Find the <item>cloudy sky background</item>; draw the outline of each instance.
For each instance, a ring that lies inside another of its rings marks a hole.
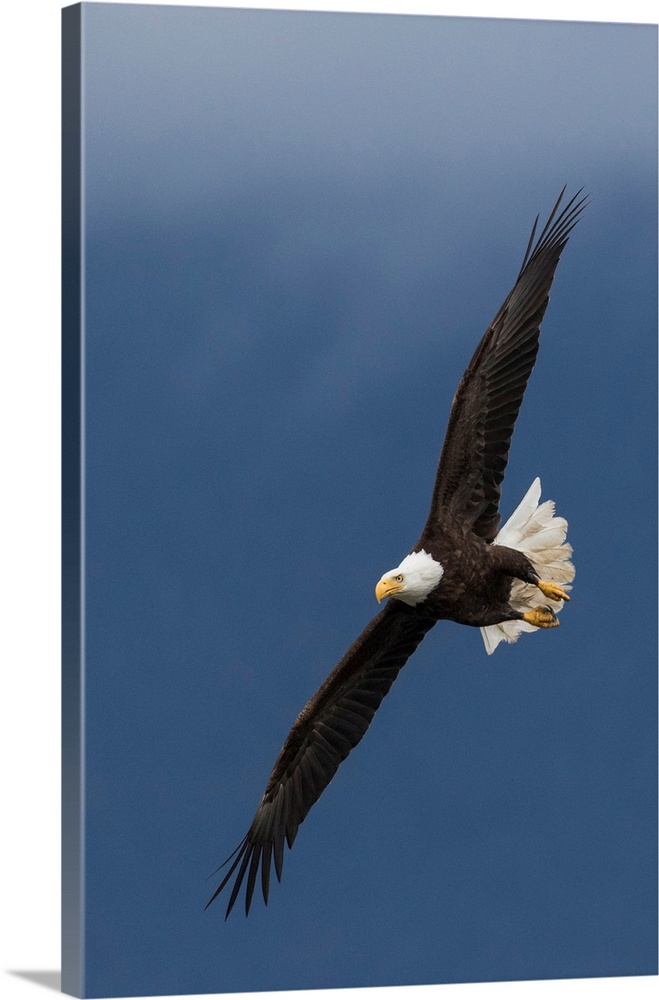
[[[262,90],[244,95],[246,82],[214,105],[204,99],[199,67],[177,64],[175,44],[167,47],[170,82],[134,62],[134,90],[114,91],[104,133],[90,136],[90,148],[112,152],[87,203],[96,259],[110,280],[94,300],[116,351],[102,357],[97,434],[104,405],[117,417],[94,487],[107,504],[140,494],[132,526],[115,522],[118,551],[96,550],[102,570],[116,586],[96,637],[118,609],[130,627],[103,649],[120,666],[95,693],[110,718],[99,727],[96,833],[105,837],[113,807],[115,879],[132,878],[129,910],[116,895],[99,858],[91,874],[110,937],[92,942],[101,964],[112,945],[125,948],[124,979],[136,990],[135,967],[143,966],[152,988],[215,989],[408,981],[483,975],[596,975],[604,958],[641,972],[654,934],[638,884],[647,885],[652,777],[644,768],[655,700],[645,681],[655,622],[637,616],[639,581],[653,565],[653,441],[638,430],[654,427],[653,318],[654,120],[636,71],[648,64],[615,28],[602,28],[597,46],[554,45],[542,61],[524,59],[523,46],[488,65],[491,34],[470,66],[469,51],[443,49],[443,63],[396,61],[398,42],[369,62],[371,88],[353,96],[350,77],[364,83],[363,51],[345,54],[339,85],[344,127],[320,87],[292,94],[258,51]],[[550,205],[563,180],[588,186],[596,198],[565,256],[548,317],[561,354],[545,344],[521,420],[505,488],[510,510],[537,471],[570,518],[583,592],[559,632],[485,658],[477,634],[440,625],[397,684],[366,739],[305,825],[268,911],[221,926],[221,911],[200,917],[209,844],[217,861],[242,837],[284,733],[297,709],[372,613],[372,580],[410,545],[423,518],[450,399],[465,361],[517,270],[532,216]],[[285,590],[271,594],[258,630],[245,641],[243,609],[263,600],[257,557],[263,546],[286,569]],[[603,551],[592,527],[592,495],[597,489],[601,520],[632,505],[638,523]],[[223,129],[248,120],[255,122],[231,151],[207,126],[221,105]],[[616,564],[614,606],[623,626],[617,636],[595,590]],[[546,407],[567,411],[566,427],[547,436]],[[439,108],[419,97],[421,79],[448,97]],[[289,69],[337,78],[321,60]],[[122,821],[140,801],[145,823],[128,830]],[[232,546],[212,520],[244,530]],[[610,469],[620,470],[624,495],[610,492]],[[395,426],[381,420],[382,399],[394,406]],[[289,131],[294,117],[305,122],[305,143]],[[283,667],[272,662],[273,649],[288,654]],[[240,391],[249,382],[261,408]],[[257,716],[257,747],[246,721]],[[475,74],[489,69],[487,94]],[[257,559],[251,585],[243,567]],[[476,127],[465,135],[465,107]],[[421,729],[428,743],[409,741]]]

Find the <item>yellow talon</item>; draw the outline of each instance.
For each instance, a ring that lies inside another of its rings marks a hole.
[[[537,586],[546,598],[557,601],[561,600],[565,601],[569,601],[570,599],[569,595],[561,588],[557,584],[550,582],[539,580],[538,579]]]
[[[536,608],[523,614],[523,620],[534,627],[543,628],[551,628],[559,626],[559,621],[550,608]]]

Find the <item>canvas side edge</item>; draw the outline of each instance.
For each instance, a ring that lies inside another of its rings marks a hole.
[[[61,926],[62,992],[79,997],[83,995],[84,971],[83,783],[82,612],[82,372],[82,144],[81,126],[82,96],[81,71],[82,7],[77,4],[62,10],[61,54],[62,58],[61,98],[62,102],[62,261],[61,370],[62,392],[62,717],[62,867]]]

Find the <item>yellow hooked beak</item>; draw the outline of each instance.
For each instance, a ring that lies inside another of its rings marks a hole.
[[[384,598],[392,596],[403,590],[403,583],[395,578],[391,577],[383,576],[376,586],[375,591],[376,598],[379,604]]]

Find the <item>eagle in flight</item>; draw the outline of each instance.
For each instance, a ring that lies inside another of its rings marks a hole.
[[[538,238],[536,218],[517,280],[476,349],[455,394],[436,476],[428,519],[416,544],[395,568],[388,570],[375,586],[376,599],[388,602],[360,635],[299,714],[282,747],[249,830],[231,856],[219,867],[232,863],[207,905],[215,900],[235,874],[226,912],[228,918],[246,878],[245,911],[248,915],[259,873],[264,902],[268,902],[272,860],[281,882],[285,842],[292,848],[298,828],[336,773],[339,766],[364,735],[378,707],[400,671],[428,631],[442,618],[480,628],[488,654],[502,641],[515,642],[521,633],[556,627],[574,575],[570,546],[566,543],[567,521],[555,516],[551,500],[540,504],[540,482],[537,478],[507,523],[499,528],[500,491],[515,423],[538,350],[540,326],[559,259],[586,203],[580,191],[562,207],[565,187]]]

